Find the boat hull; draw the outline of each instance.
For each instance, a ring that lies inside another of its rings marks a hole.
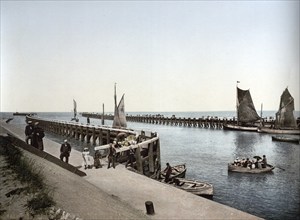
[[[277,136],[272,136],[272,141],[287,142],[293,143],[300,144],[300,139],[298,138],[287,137]]]
[[[257,129],[259,128],[255,127],[248,127],[235,125],[229,124],[224,124],[223,127],[224,130],[228,130],[241,131],[256,132],[257,132]]]
[[[244,167],[240,166],[236,166],[230,163],[228,165],[228,171],[232,172],[247,173],[257,174],[260,173],[272,172],[272,171],[275,167],[271,165],[268,164],[266,168],[257,168],[251,169]]]
[[[285,134],[300,135],[300,129],[280,129],[264,128],[260,128],[259,127],[258,132],[262,133],[277,134]]]
[[[176,178],[177,181],[173,181],[175,182],[173,183],[175,187],[194,194],[200,196],[202,196],[208,198],[212,198],[213,196],[213,185],[209,183],[202,182],[195,180],[189,180],[182,178]]]

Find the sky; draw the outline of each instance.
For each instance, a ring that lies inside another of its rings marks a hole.
[[[263,103],[263,110],[278,110],[281,93],[287,87],[294,98],[296,111],[300,109],[299,104],[300,97],[299,84],[299,1],[5,1],[1,1],[1,91],[0,108],[1,112],[70,112],[73,107],[73,98],[77,101],[78,112],[102,112],[102,103],[107,111],[114,111],[114,86],[116,82],[118,101],[125,93],[125,112],[145,111],[168,112],[179,111],[234,111],[236,107],[236,92],[237,80],[240,89],[250,89],[255,108],[259,112]]]

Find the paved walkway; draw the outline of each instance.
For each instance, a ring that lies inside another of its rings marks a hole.
[[[192,194],[163,183],[151,179],[139,174],[133,172],[126,169],[122,164],[118,164],[114,170],[113,168],[107,169],[107,163],[102,159],[103,168],[97,169],[87,169],[79,168],[88,174],[86,177],[81,177],[81,178],[103,192],[117,199],[138,211],[137,213],[145,213],[143,218],[158,219],[260,219],[257,217],[238,210],[215,202]],[[60,145],[44,137],[44,147],[46,152],[58,157]],[[1,127],[2,127],[14,135],[24,140],[24,127],[19,127],[1,122]],[[78,167],[82,165],[82,159],[81,152],[74,150],[72,150],[70,158],[70,163],[75,166]],[[152,201],[154,205],[155,215],[146,215],[145,201]],[[98,201],[94,201],[94,205],[101,207],[102,201],[100,205]],[[143,216],[133,217],[133,219],[139,219]],[[92,193],[94,192],[88,191],[86,193]]]

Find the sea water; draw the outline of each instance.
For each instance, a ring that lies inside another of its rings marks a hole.
[[[203,128],[183,127],[167,125],[159,125],[131,122],[127,122],[129,128],[136,130],[140,130],[157,132],[160,138],[162,168],[167,161],[172,165],[186,163],[187,169],[186,178],[208,182],[213,184],[214,188],[214,201],[218,202],[266,219],[299,219],[300,213],[300,145],[289,143],[272,141],[271,135],[252,132],[226,131],[221,129]],[[256,155],[261,156],[266,154],[268,162],[276,167],[272,173],[256,174],[228,173],[226,165],[237,157],[247,157],[251,158]],[[177,117],[198,118],[210,116],[227,117],[235,117],[235,112],[133,112],[128,115],[142,115],[149,114],[153,115],[160,114],[170,118],[173,114]],[[64,120],[69,121],[72,117],[72,112],[68,113],[38,113],[38,116],[43,118]],[[70,139],[73,148],[81,151],[85,146],[93,148],[90,144]],[[9,123],[21,124],[25,126],[25,117],[19,116],[14,116],[14,119]],[[54,134],[46,133],[47,137],[60,143],[65,138]],[[90,123],[96,125],[100,125],[101,119],[90,119]],[[275,111],[264,113],[263,117],[274,117]],[[86,118],[79,116],[80,123],[86,124]],[[111,127],[112,121],[106,119],[105,124]],[[7,117],[9,113],[1,115]],[[299,117],[299,112],[294,116]]]

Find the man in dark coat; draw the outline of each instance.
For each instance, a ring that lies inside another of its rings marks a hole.
[[[165,178],[165,182],[168,183],[170,180],[170,176],[172,172],[172,168],[169,163],[166,163],[166,167],[167,166],[164,171],[165,172],[166,172]]]
[[[44,148],[43,143],[43,139],[45,135],[44,130],[40,127],[39,126],[39,122],[35,122],[33,130],[32,138],[32,142],[31,145],[38,149],[43,151]]]
[[[129,145],[129,150],[127,152],[127,159],[128,157],[125,167],[127,167],[130,162],[130,165],[133,169],[133,164],[135,157],[135,153],[134,149],[130,146]]]
[[[32,143],[32,139],[33,129],[34,129],[32,123],[32,121],[28,121],[26,126],[25,129],[26,140],[25,138],[26,144],[29,144],[29,139],[31,144]]]
[[[64,143],[61,145],[60,152],[60,158],[63,162],[63,158],[66,158],[65,161],[67,164],[68,162],[71,150],[71,146],[66,139],[65,141],[64,139]]]
[[[114,169],[115,167],[116,151],[116,150],[113,145],[112,143],[108,144],[110,145],[109,149],[108,158],[108,164],[107,169],[111,168],[110,167],[111,162]]]

